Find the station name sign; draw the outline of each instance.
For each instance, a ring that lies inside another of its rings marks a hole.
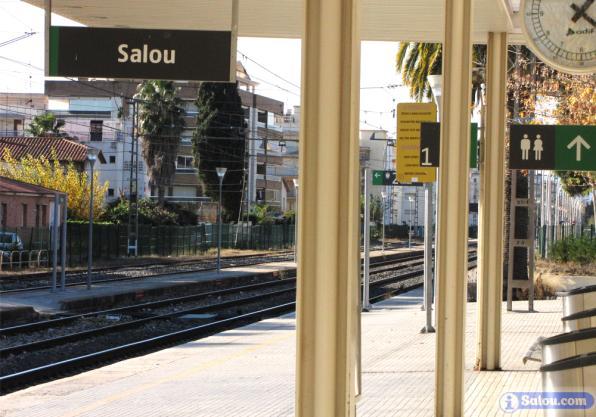
[[[49,65],[48,76],[136,79],[152,79],[229,82],[231,75],[235,73],[235,60],[231,58],[232,40],[232,33],[228,31],[162,30],[152,29],[104,28],[52,26],[50,32]]]

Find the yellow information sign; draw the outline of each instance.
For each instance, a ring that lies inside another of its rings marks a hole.
[[[437,112],[435,103],[400,103],[397,107],[397,130],[396,153],[396,171],[397,181],[401,183],[428,183],[436,181],[436,169],[433,167],[420,167],[420,123],[425,122],[437,122]]]

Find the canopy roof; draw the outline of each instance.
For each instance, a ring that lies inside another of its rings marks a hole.
[[[52,12],[87,26],[178,29],[229,30],[231,18],[231,0],[143,0],[102,0],[88,1],[82,6],[80,0],[52,0]],[[415,41],[440,42],[443,36],[443,0],[361,0],[362,23],[361,32],[362,40],[377,41]],[[301,38],[303,12],[303,0],[240,0],[239,23],[239,37]],[[516,34],[520,32],[516,27],[513,10],[518,7],[519,0],[474,0],[473,34],[475,43],[485,42],[488,32],[505,32]],[[24,0],[42,8],[45,0]]]

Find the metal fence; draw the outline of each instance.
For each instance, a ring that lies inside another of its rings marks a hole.
[[[211,248],[217,247],[217,224],[203,224],[194,226],[157,226],[139,225],[138,256],[174,256],[193,255],[207,252]],[[222,248],[265,250],[279,250],[294,247],[294,224],[251,225],[247,224],[222,224]],[[41,262],[39,266],[48,266],[51,262],[52,240],[52,227],[46,228],[24,228],[0,229],[6,233],[7,239],[18,236],[21,245],[12,245],[10,251],[15,252],[10,259],[6,254],[2,257],[4,269],[17,267],[36,266],[24,261],[41,252]],[[109,260],[127,256],[127,225],[109,224],[93,224],[93,260]],[[67,228],[67,236],[66,253],[68,266],[86,265],[88,250],[88,223],[68,223]],[[23,259],[22,265],[17,261]],[[32,256],[29,252],[35,252]]]
[[[558,225],[544,225],[541,227],[537,228],[536,244],[539,254],[542,259],[548,258],[549,254],[549,250],[553,243],[568,238],[579,238],[596,239],[596,232],[594,224],[587,226],[567,224],[562,224]]]

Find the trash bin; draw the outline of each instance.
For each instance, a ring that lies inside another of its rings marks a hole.
[[[578,287],[566,292],[563,292],[556,294],[562,296],[563,304],[563,315],[568,316],[578,312],[596,308],[596,285],[589,285],[591,286]]]
[[[589,309],[591,310],[581,311],[576,313],[562,318],[563,326],[565,332],[568,332],[577,330],[588,329],[596,326],[596,308]]]
[[[547,365],[543,365],[540,369],[542,376],[542,385],[544,393],[580,393],[584,392],[594,396],[596,395],[596,352],[591,354],[581,355],[551,363]],[[549,407],[545,409],[545,417],[596,417],[596,408],[593,404],[589,409],[579,409],[559,408]]]
[[[581,354],[596,353],[596,327],[587,329],[579,330],[561,334],[551,337],[542,340],[542,362],[545,365],[561,360],[570,358]]]

